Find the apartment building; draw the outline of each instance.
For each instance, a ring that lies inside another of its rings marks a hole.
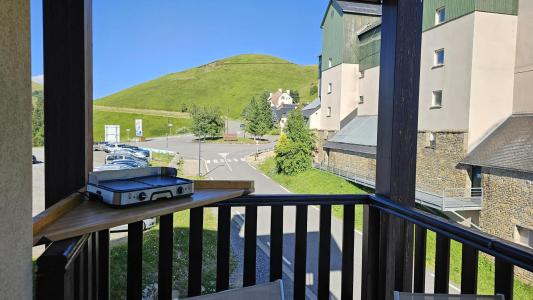
[[[421,57],[417,168],[417,202],[442,211],[453,217],[504,238],[531,246],[533,242],[533,131],[533,34],[533,2],[525,0],[482,1],[424,0],[424,7]],[[324,150],[315,159],[324,167],[361,184],[372,186],[375,176],[375,151],[377,136],[378,94],[379,90],[380,18],[375,18],[359,28],[351,38],[357,41],[357,66],[352,67],[357,73],[348,75],[355,84],[355,94],[354,116],[344,126],[338,121],[338,132],[323,143]],[[336,130],[333,126],[323,126],[319,131]],[[339,103],[352,101],[354,96],[350,95],[347,99],[339,99]],[[496,218],[502,222],[492,222]]]

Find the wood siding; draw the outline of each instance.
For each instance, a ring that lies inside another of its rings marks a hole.
[[[377,16],[362,15],[358,14],[339,13],[331,4],[327,11],[322,28],[322,33],[323,37],[322,42],[322,58],[321,71],[329,70],[329,59],[332,58],[332,67],[345,63],[355,64],[359,63],[359,41],[357,37],[357,33],[362,27],[379,19]]]
[[[517,15],[518,11],[518,0],[424,0],[423,31],[428,30],[435,26],[435,11],[441,7],[446,7],[446,22],[460,17],[475,11],[479,11],[504,14]]]

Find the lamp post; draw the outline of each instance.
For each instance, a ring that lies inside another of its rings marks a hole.
[[[169,123],[168,123],[169,133],[167,134],[166,145],[167,151],[168,149],[168,143],[170,133],[171,135],[171,131],[173,124]]]

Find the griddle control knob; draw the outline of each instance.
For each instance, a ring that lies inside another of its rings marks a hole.
[[[140,192],[142,193],[139,193],[138,197],[140,201],[144,201],[147,197],[146,193],[144,192]]]
[[[182,194],[183,192],[183,186],[182,188],[181,186],[177,188],[177,192],[178,194]]]

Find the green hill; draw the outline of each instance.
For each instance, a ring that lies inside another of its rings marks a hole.
[[[273,56],[248,54],[236,56],[213,62],[202,66],[171,74],[137,85],[101,99],[95,101],[95,105],[172,111],[181,111],[192,105],[219,107],[224,113],[229,112],[229,117],[240,118],[243,108],[253,96],[257,96],[266,91],[274,91],[280,88],[285,89],[295,89],[299,91],[302,102],[309,102],[318,96],[310,94],[310,87],[317,84],[317,67],[298,65]]]

